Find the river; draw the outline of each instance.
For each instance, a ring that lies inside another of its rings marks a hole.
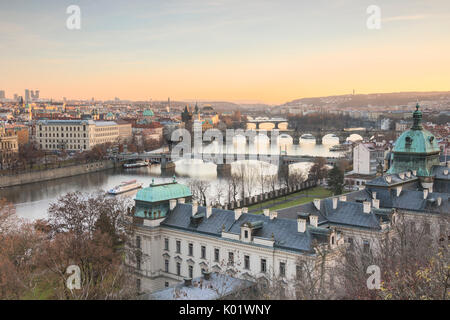
[[[156,183],[171,181],[172,177],[162,177],[159,165],[132,169],[113,169],[77,176],[30,184],[0,189],[0,198],[5,198],[15,205],[18,216],[24,218],[32,220],[46,217],[49,204],[68,192],[79,190],[85,192],[92,192],[100,190],[107,190],[123,182],[135,179],[147,186],[155,179]],[[224,181],[217,178],[216,165],[211,163],[204,163],[200,160],[181,160],[176,163],[176,172],[177,182],[188,184],[191,179],[207,180],[211,182],[209,193],[212,198],[216,197],[217,190]],[[300,141],[299,146],[281,142],[278,148],[286,150],[288,155],[330,156],[335,157],[341,155],[336,152],[330,152],[329,148],[338,142],[332,138],[317,146],[314,141]],[[277,167],[266,163],[255,161],[241,161],[232,164],[232,172],[242,163],[248,168],[252,167],[256,170],[263,170],[264,174],[273,174],[277,173]],[[307,171],[312,163],[299,163],[290,165],[290,169]],[[133,197],[135,192],[125,196]]]

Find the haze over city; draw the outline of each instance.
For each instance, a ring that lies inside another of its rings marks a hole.
[[[215,1],[75,1],[81,10],[81,28],[77,30],[66,29],[67,8],[74,1],[0,1],[1,87],[10,95],[23,92],[24,88],[38,87],[50,98],[109,99],[116,97],[133,100],[165,100],[169,96],[174,100],[216,100],[258,102],[277,104],[298,98],[352,93],[353,89],[360,93],[412,91],[447,91],[450,87],[450,44],[447,37],[450,26],[450,2],[445,0],[427,1],[376,1],[381,10],[381,29],[369,30],[365,24],[369,16],[365,9],[374,1],[347,0],[343,1]]]

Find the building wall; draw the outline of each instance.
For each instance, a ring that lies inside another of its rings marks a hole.
[[[114,122],[98,122],[82,120],[64,121],[53,121],[49,120],[36,123],[36,140],[42,150],[48,150],[52,151],[56,150],[83,151],[92,149],[92,147],[98,144],[111,143],[116,143],[119,141],[121,125]]]
[[[193,267],[193,278],[202,276],[202,269],[214,272],[230,272],[227,262],[229,251],[234,253],[234,263],[231,269],[237,271],[231,275],[241,278],[246,278],[247,272],[254,280],[264,276],[267,280],[284,278],[290,284],[286,290],[293,292],[293,281],[296,277],[297,267],[299,260],[315,261],[315,256],[298,252],[289,252],[241,241],[215,237],[205,235],[166,228],[163,226],[154,228],[138,227],[136,233],[141,239],[142,256],[141,269],[136,272],[140,277],[142,290],[150,292],[164,288],[166,283],[171,286],[189,276],[189,265]],[[244,258],[247,254],[250,258],[250,268],[245,270]],[[280,262],[285,262],[285,277],[280,276]],[[261,272],[261,259],[266,259],[266,273]],[[201,256],[201,246],[206,246],[206,255],[204,260]],[[176,240],[180,241],[181,249],[179,254],[176,250]],[[189,256],[189,243],[193,243],[193,255]],[[215,249],[219,249],[219,260],[215,261]],[[169,270],[165,273],[165,260],[169,260]],[[181,264],[180,276],[177,273],[177,261]],[[169,249],[165,250],[165,239],[169,240]]]
[[[355,173],[364,174],[371,174],[370,169],[370,153],[368,149],[362,144],[359,144],[354,148],[353,153],[353,170]]]

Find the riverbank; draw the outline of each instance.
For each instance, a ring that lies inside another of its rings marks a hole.
[[[114,168],[115,164],[114,161],[108,160],[76,165],[37,171],[26,172],[14,175],[6,175],[0,177],[0,188],[3,188],[51,180],[69,177],[105,170]]]

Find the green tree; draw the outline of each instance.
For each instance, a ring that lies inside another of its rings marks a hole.
[[[337,195],[342,194],[344,186],[344,173],[338,166],[334,165],[332,169],[328,172],[328,182],[329,188],[330,186],[333,191],[334,195]]]

